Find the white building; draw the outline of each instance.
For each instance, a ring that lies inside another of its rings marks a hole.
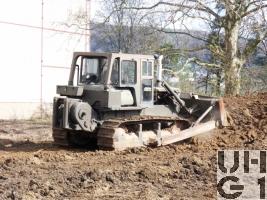
[[[34,112],[36,112],[40,106],[41,92],[41,32],[42,22],[41,18],[42,14],[42,0],[30,0],[24,1],[18,0],[0,1],[0,53],[1,57],[0,62],[0,119],[21,118],[30,118]],[[74,12],[83,7],[84,9],[86,0],[43,0],[43,25],[44,29],[43,34],[43,53],[42,100],[46,103],[51,104],[56,91],[56,84],[66,84],[68,80],[69,69],[73,51],[85,51],[85,35],[73,34],[74,30],[62,25],[68,18],[70,11]],[[60,68],[50,67],[55,66]],[[79,32],[83,34],[86,32]]]

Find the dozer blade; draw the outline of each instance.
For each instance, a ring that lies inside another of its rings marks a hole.
[[[221,124],[218,124],[222,127],[229,126],[229,124],[227,118],[227,112],[226,112],[224,103],[222,98],[221,97],[218,103],[219,107],[219,111],[217,112],[220,112],[216,114],[219,115],[219,123]]]
[[[213,121],[211,121],[198,125],[195,126],[182,131],[176,134],[172,134],[168,136],[162,137],[161,142],[162,145],[166,145],[178,142],[195,136],[211,131],[216,128],[216,122],[212,120]]]
[[[206,133],[216,128],[216,123],[213,119],[212,121],[207,122],[182,130],[181,130],[176,126],[168,129],[148,130],[136,133],[137,132],[129,132],[122,128],[118,127],[108,128],[110,129],[105,128],[101,128],[98,134],[98,145],[101,149],[110,150],[122,150],[130,148],[153,146],[153,147],[166,145],[178,142],[198,135],[204,133]]]
[[[159,117],[152,118],[149,116],[144,116],[137,120],[126,119],[122,120],[111,120],[105,121],[98,131],[97,140],[97,144],[101,149],[118,150],[122,150],[130,148],[141,147],[154,146],[161,146],[179,142],[198,135],[209,132],[217,127],[221,127],[226,125],[226,115],[222,99],[218,99],[215,103],[206,108],[198,117],[192,121],[190,119],[180,118],[175,119],[169,118],[164,119]],[[171,124],[170,126],[166,127],[166,124]]]
[[[166,145],[178,142],[198,135],[209,132],[218,127],[221,127],[228,126],[227,117],[223,100],[221,97],[215,104],[211,106],[204,112],[202,114],[192,125],[191,127],[184,130],[182,130],[178,133],[175,133],[168,136],[162,137],[161,141],[161,145]],[[213,119],[210,119],[210,120],[203,123],[200,122],[211,112],[213,112]]]

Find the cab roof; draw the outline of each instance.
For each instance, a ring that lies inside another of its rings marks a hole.
[[[120,53],[122,52],[117,53],[109,52],[108,53],[102,52],[74,52],[73,55],[73,57],[82,56],[97,56],[114,57],[132,57],[139,58],[154,59],[154,56],[152,55],[136,54]]]

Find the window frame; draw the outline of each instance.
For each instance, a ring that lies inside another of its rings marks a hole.
[[[111,69],[110,76],[110,84],[116,86],[120,85],[120,74],[121,68],[120,70],[121,63],[120,65],[121,59],[120,57],[115,57],[117,58],[114,58]],[[117,61],[118,69],[118,73],[117,71],[118,75],[117,73],[118,77],[118,83],[113,83],[112,80],[113,82],[112,78],[114,67],[114,65]]]
[[[150,60],[142,60],[141,62],[142,72],[141,70],[142,74],[142,77],[149,78],[153,77],[153,62]],[[145,75],[143,74],[144,70],[143,72],[144,68],[143,63],[146,63],[146,74]],[[151,67],[150,68],[151,73],[149,76],[149,63],[151,63]]]
[[[119,71],[120,76],[119,81],[121,86],[135,86],[137,83],[137,61],[133,59],[121,59],[120,62],[120,67],[119,65],[120,73]],[[135,72],[134,83],[122,83],[123,74],[122,76],[123,70],[123,62],[125,62],[125,61],[129,62],[133,62],[134,64]]]
[[[154,62],[150,59],[144,59],[142,60],[141,61],[141,80],[140,84],[141,90],[140,89],[141,95],[141,100],[142,104],[148,106],[152,106],[153,104],[154,88],[154,66],[153,68]],[[143,87],[143,81],[146,81],[144,80],[151,81],[152,85],[151,86],[151,99],[149,100],[144,100],[144,91],[142,87]],[[146,73],[144,76],[143,71],[143,65],[144,61],[146,64]],[[151,63],[151,72],[150,76],[148,73],[149,72],[148,68],[149,64],[147,63]]]
[[[102,74],[100,70],[101,63],[99,62],[101,58],[102,59],[106,59],[107,61],[107,65],[108,63],[108,57],[102,56],[79,56],[76,61],[76,65],[80,66],[79,67],[79,76],[78,85],[84,85],[87,83],[82,82],[83,71],[84,65],[83,67],[84,63],[84,59],[97,59],[98,61],[98,67],[97,72],[98,70],[98,76],[102,76]],[[104,77],[100,77],[100,78],[99,82],[94,84],[95,85],[103,84],[102,82]],[[79,64],[78,62],[79,58],[81,59]]]

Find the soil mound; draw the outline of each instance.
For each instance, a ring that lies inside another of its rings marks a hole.
[[[261,143],[265,140],[267,133],[267,93],[260,93],[256,95],[235,97],[229,97],[224,99],[226,105],[226,109],[228,113],[229,126],[222,129],[223,130],[218,130],[217,144],[222,147],[242,147],[247,145],[250,146],[256,143]]]

